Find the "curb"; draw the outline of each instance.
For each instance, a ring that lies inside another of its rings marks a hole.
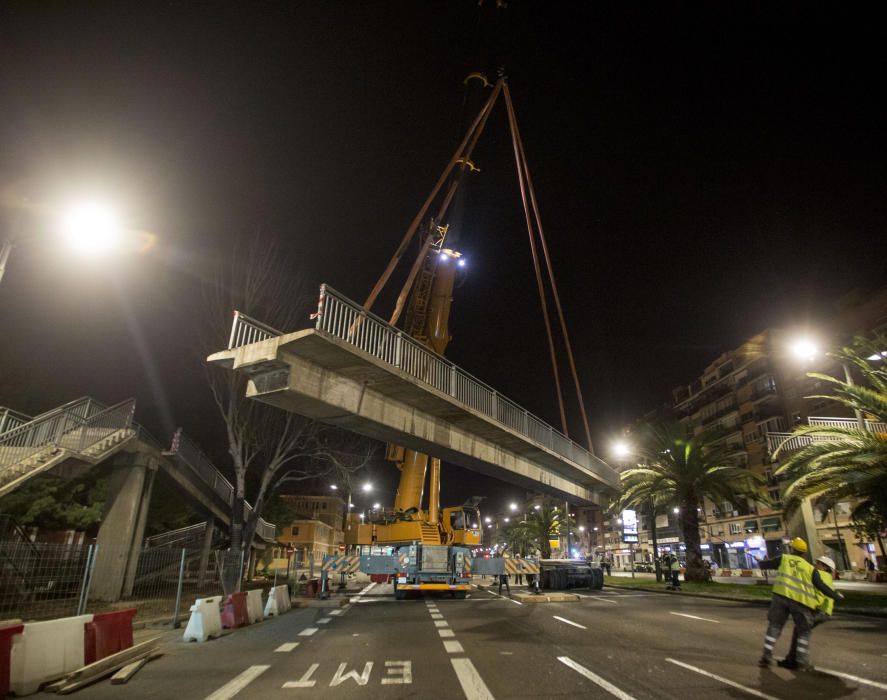
[[[675,595],[722,600],[769,607],[771,600],[757,600],[726,595],[678,591],[670,591],[639,587],[604,584],[605,588],[640,591],[665,595]],[[835,609],[834,615],[855,615],[880,618],[887,618],[887,610],[864,608],[841,608],[840,610]]]

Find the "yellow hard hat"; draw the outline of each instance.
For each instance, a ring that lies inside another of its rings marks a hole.
[[[790,547],[794,550],[805,553],[808,551],[808,547],[807,542],[803,538],[799,537],[794,537],[790,543]]]

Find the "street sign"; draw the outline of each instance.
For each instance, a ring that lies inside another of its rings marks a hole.
[[[637,514],[635,510],[624,510],[622,513],[623,535],[623,542],[630,543],[639,543],[638,532]]]

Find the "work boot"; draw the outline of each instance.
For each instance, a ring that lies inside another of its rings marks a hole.
[[[769,668],[771,665],[772,658],[764,654],[758,661],[758,666],[762,668]]]
[[[787,658],[778,661],[777,664],[780,668],[784,668],[792,670],[795,670],[799,668],[798,662],[792,659]]]

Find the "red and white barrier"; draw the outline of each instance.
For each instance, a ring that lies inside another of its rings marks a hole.
[[[93,614],[25,624],[23,632],[12,639],[10,678],[10,688],[16,695],[24,695],[36,692],[41,684],[49,680],[60,677],[85,665],[85,624],[93,621]]]

